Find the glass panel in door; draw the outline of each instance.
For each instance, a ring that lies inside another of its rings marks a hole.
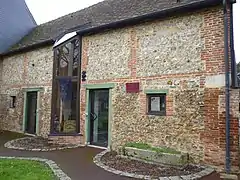
[[[91,107],[90,112],[90,140],[92,145],[102,146],[103,147],[107,147],[108,145],[108,118],[109,94],[109,90],[94,90],[90,92]]]

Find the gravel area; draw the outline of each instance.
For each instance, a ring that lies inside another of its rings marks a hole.
[[[180,168],[181,167],[172,167],[160,165],[152,164],[147,163],[135,160],[133,160],[117,156],[118,155],[114,152],[109,152],[102,156],[101,162],[106,165],[112,168],[122,171],[130,173],[134,173],[144,175],[150,176],[154,178],[155,178],[163,176],[180,176],[193,174],[199,172],[203,170],[203,168],[196,166],[192,165],[188,165],[184,167]]]
[[[21,138],[13,140],[8,142],[4,145],[6,148],[22,150],[37,151],[45,151],[60,150],[64,149],[73,148],[79,147],[79,145],[73,144],[66,144],[68,145],[60,144],[56,144],[50,143],[49,144],[48,139],[40,137],[23,137],[25,138]]]

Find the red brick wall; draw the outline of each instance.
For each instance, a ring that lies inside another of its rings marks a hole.
[[[205,105],[204,109],[205,117],[205,129],[201,137],[205,145],[205,153],[204,162],[219,167],[219,170],[223,170],[225,163],[225,147],[226,149],[225,124],[226,120],[225,117],[225,97],[221,100],[222,96],[224,97],[224,89],[217,89],[211,88],[213,89],[205,89],[205,95],[204,99]],[[237,104],[231,107],[230,124],[230,143],[231,159],[231,163],[233,170],[238,169],[239,162],[238,161],[239,157],[238,148],[238,119],[234,113],[236,112],[236,108]],[[234,102],[233,99],[239,99],[238,90],[231,90],[231,103]]]
[[[86,82],[81,81],[80,98],[81,103],[80,104],[80,132],[83,136],[85,139],[85,121],[86,117],[85,113],[86,109],[86,88],[84,88],[84,84],[86,84]],[[82,42],[82,58],[81,67],[82,71],[86,71],[87,70],[88,58],[88,43],[89,43],[87,39],[84,39]]]
[[[204,23],[204,27],[202,31],[202,35],[205,41],[205,48],[202,52],[202,60],[206,62],[206,72],[216,74],[225,72],[224,65],[224,36],[224,30],[223,13],[221,9],[217,10],[215,9],[211,10],[208,10],[203,13]]]
[[[76,144],[76,145],[80,144],[84,144],[83,137],[81,136],[53,136],[49,135],[48,139],[49,143],[64,144]]]
[[[205,117],[205,130],[202,135],[202,140],[205,144],[205,153],[204,162],[208,164],[214,165],[219,167],[219,170],[224,170],[225,164],[225,149],[226,145],[225,128],[225,88],[205,88],[205,96],[204,101],[205,105],[204,109]],[[205,27],[202,32],[203,37],[205,40],[205,49],[202,53],[202,58],[206,63],[206,73],[210,73],[219,74],[225,73],[224,56],[224,28],[223,11],[220,9],[217,14],[214,10],[212,11],[206,11],[204,14],[204,21]],[[239,144],[238,139],[238,118],[239,96],[239,90],[231,90],[230,93],[231,98],[230,101],[230,115],[230,141],[231,159],[232,171],[237,170],[239,165],[239,157],[238,148]],[[201,83],[204,84],[204,79]]]

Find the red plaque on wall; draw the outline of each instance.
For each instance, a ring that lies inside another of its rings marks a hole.
[[[135,82],[137,83],[126,83],[126,92],[129,93],[138,93],[140,90],[139,86],[139,82]]]

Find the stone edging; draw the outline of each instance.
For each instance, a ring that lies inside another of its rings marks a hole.
[[[19,140],[26,139],[30,139],[34,137],[22,137],[24,138],[20,138],[9,141],[4,144],[4,147],[10,149],[20,150],[33,151],[44,152],[51,151],[60,150],[69,149],[76,148],[84,146],[79,144],[77,145],[67,145],[64,147],[48,148],[42,148],[44,149],[37,148],[29,149],[27,148],[14,146],[14,143]]]
[[[48,165],[53,172],[56,177],[60,180],[71,180],[71,178],[61,170],[55,162],[51,160],[41,158],[29,157],[23,157],[7,156],[0,156],[0,159],[11,159],[26,160],[30,160],[35,161],[42,162]]]
[[[104,169],[105,170],[115,174],[129,177],[133,178],[144,179],[151,179],[151,176],[143,175],[132,173],[125,172],[117,170],[108,166],[104,165],[101,161],[102,156],[106,154],[110,150],[106,150],[98,154],[93,158],[93,162],[98,166]],[[160,177],[158,178],[161,180],[176,180],[180,179],[187,180],[196,180],[208,175],[209,175],[214,172],[214,169],[210,168],[211,167],[207,167],[199,166],[205,169],[197,173],[189,175],[179,176]]]

